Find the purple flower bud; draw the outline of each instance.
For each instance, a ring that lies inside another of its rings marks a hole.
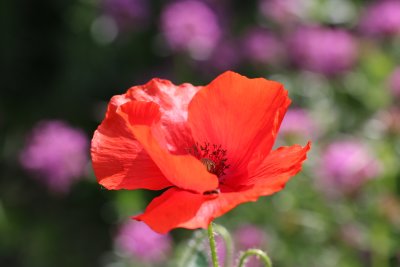
[[[203,2],[192,0],[187,0],[185,1],[175,2],[166,6],[161,15],[161,30],[168,44],[173,51],[187,51],[195,59],[203,60],[208,58],[210,54],[217,44],[221,35],[221,31],[216,14]]]
[[[266,244],[266,235],[264,231],[257,227],[253,225],[243,225],[237,229],[234,233],[234,239],[236,244],[237,252],[244,251],[248,249],[255,248],[261,249],[265,248]],[[259,267],[263,266],[262,262],[258,259],[252,255],[246,262],[246,267]],[[240,255],[238,253],[238,258]]]
[[[347,70],[351,68],[357,56],[357,45],[356,41],[348,32],[338,29],[334,29],[313,27],[299,28],[289,40],[289,51],[295,63],[302,68],[328,75],[336,74]]]
[[[103,12],[114,20],[121,29],[138,29],[147,23],[150,13],[148,1],[144,0],[103,0],[102,5]]]
[[[282,45],[279,43],[278,39],[268,32],[268,31],[260,29],[253,29],[247,32],[243,38],[243,53],[246,58],[250,61],[256,63],[260,63],[265,64],[270,63],[275,63],[283,56]]]
[[[385,0],[383,1],[378,1],[374,3],[367,7],[361,19],[360,26],[361,31],[367,34],[372,35],[395,35],[400,34],[400,1],[396,0]]]
[[[377,176],[380,171],[380,164],[373,154],[369,151],[365,145],[355,140],[341,140],[332,143],[328,146],[322,156],[320,175],[319,179],[322,189],[329,194],[336,195],[342,193],[352,193],[358,189],[368,180]]]
[[[83,175],[86,166],[88,162],[88,150],[89,142],[85,134],[80,130],[72,128],[64,122],[60,121],[45,121],[37,124],[28,138],[27,143],[20,155],[20,161],[23,167],[34,174],[37,180],[47,185],[50,190],[60,193],[64,193],[68,191],[72,183]]]
[[[239,53],[238,49],[233,41],[226,40],[219,43],[212,53],[209,59],[205,63],[213,69],[219,72],[228,70],[233,69],[238,65],[241,59]]]
[[[245,250],[245,249],[254,248],[261,248],[265,246],[266,244],[266,236],[263,230],[253,225],[244,225],[240,227],[234,232],[234,239],[237,245],[238,249]]]
[[[167,234],[160,234],[155,232],[144,223],[132,220],[130,220],[121,226],[117,235],[115,238],[115,243],[117,247],[125,256],[137,259],[143,262],[152,263],[161,262],[165,261],[171,250],[172,244],[172,238]]]
[[[294,108],[288,110],[282,122],[280,129],[280,134],[285,135],[297,135],[306,137],[315,136],[316,134],[316,127],[307,111],[299,108]]]

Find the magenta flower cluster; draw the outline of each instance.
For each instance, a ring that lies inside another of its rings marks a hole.
[[[85,133],[79,129],[74,128],[62,121],[42,121],[36,125],[28,137],[26,145],[20,155],[20,161],[23,167],[28,171],[32,173],[36,180],[46,185],[52,191],[58,193],[64,193],[68,191],[72,184],[83,176],[86,167],[88,163],[88,158],[89,140]]]

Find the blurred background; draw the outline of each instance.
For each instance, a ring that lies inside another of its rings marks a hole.
[[[140,191],[108,191],[97,185],[89,159],[89,145],[92,134],[103,118],[108,100],[115,94],[122,94],[131,86],[144,83],[153,77],[167,78],[177,84],[188,82],[197,85],[205,85],[222,72],[229,69],[251,77],[262,77],[283,82],[293,102],[284,120],[276,146],[313,141],[313,146],[303,170],[278,194],[242,205],[217,220],[235,236],[235,251],[251,247],[259,247],[269,252],[275,267],[400,267],[400,0],[251,0],[245,1],[209,0],[155,1],[143,0],[74,0],[64,1],[42,0],[33,1],[15,0],[0,2],[1,31],[0,150],[0,266],[58,267],[81,266],[123,267],[132,266],[178,266],[181,257],[190,257],[187,247],[196,255],[182,266],[208,266],[207,255],[200,252],[207,249],[200,232],[178,229],[167,235],[157,235],[143,224],[131,221],[129,217],[142,211],[158,192]],[[220,252],[223,259],[224,242],[219,240]],[[261,266],[255,259],[246,266]]]

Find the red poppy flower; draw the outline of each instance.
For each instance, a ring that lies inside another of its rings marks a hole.
[[[91,152],[95,174],[100,184],[109,189],[135,189],[166,190],[149,204],[144,213],[134,218],[143,221],[156,231],[162,233],[178,227],[193,229],[198,228],[206,228],[213,219],[225,213],[241,203],[256,200],[261,196],[269,195],[281,190],[290,177],[298,173],[309,149],[310,143],[303,147],[296,145],[271,151],[282,119],[291,101],[280,83],[259,78],[250,79],[232,72],[226,72],[204,87],[185,84],[177,86],[166,80],[154,79],[144,85],[131,87],[125,94],[114,96],[110,101],[105,119],[94,133]]]

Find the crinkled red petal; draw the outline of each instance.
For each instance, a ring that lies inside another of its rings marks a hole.
[[[302,163],[307,157],[307,153],[311,147],[310,141],[304,148],[299,145],[295,145],[287,147],[281,147],[273,151],[257,166],[250,164],[248,176],[243,179],[237,181],[238,184],[243,185],[255,185],[260,188],[265,187],[275,187],[282,188],[290,178],[298,173],[301,169]],[[258,159],[254,160],[258,163]]]
[[[118,106],[131,100],[123,96],[115,96],[111,100],[104,120],[95,132],[92,140],[91,151],[92,162],[94,171],[99,183],[103,186],[109,189],[137,189],[141,188],[145,189],[158,190],[168,187],[172,185],[164,176],[160,170],[140,144],[134,137],[126,123],[127,122],[115,113]]]
[[[156,103],[160,108],[161,116],[158,124],[157,131],[152,131],[161,146],[176,154],[186,154],[187,148],[192,146],[194,143],[190,130],[187,124],[188,105],[195,94],[201,87],[196,86],[186,83],[179,85],[174,85],[171,81],[156,78],[144,85],[135,86],[129,89],[126,94],[129,98],[141,101],[152,102]]]
[[[190,154],[182,155],[176,155],[171,153],[166,149],[160,146],[153,134],[152,130],[152,126],[158,122],[160,118],[159,106],[152,102],[130,101],[120,107],[119,114],[129,122],[129,128],[133,135],[140,143],[151,158],[159,168],[164,175],[171,183],[177,187],[195,192],[202,192],[218,188],[218,180],[216,176],[208,172],[202,163]]]
[[[272,152],[259,169],[252,172],[249,180],[254,184],[243,185],[236,191],[223,185],[220,186],[221,193],[217,194],[205,195],[174,188],[169,189],[150,203],[143,214],[136,216],[135,219],[143,221],[147,224],[154,230],[161,233],[165,233],[175,228],[185,228],[189,229],[206,228],[211,221],[227,212],[243,202],[256,201],[260,196],[264,196],[272,194],[281,190],[289,179],[301,170],[301,163],[305,160],[307,151],[311,148],[309,143],[303,148],[300,146],[285,147]]]

